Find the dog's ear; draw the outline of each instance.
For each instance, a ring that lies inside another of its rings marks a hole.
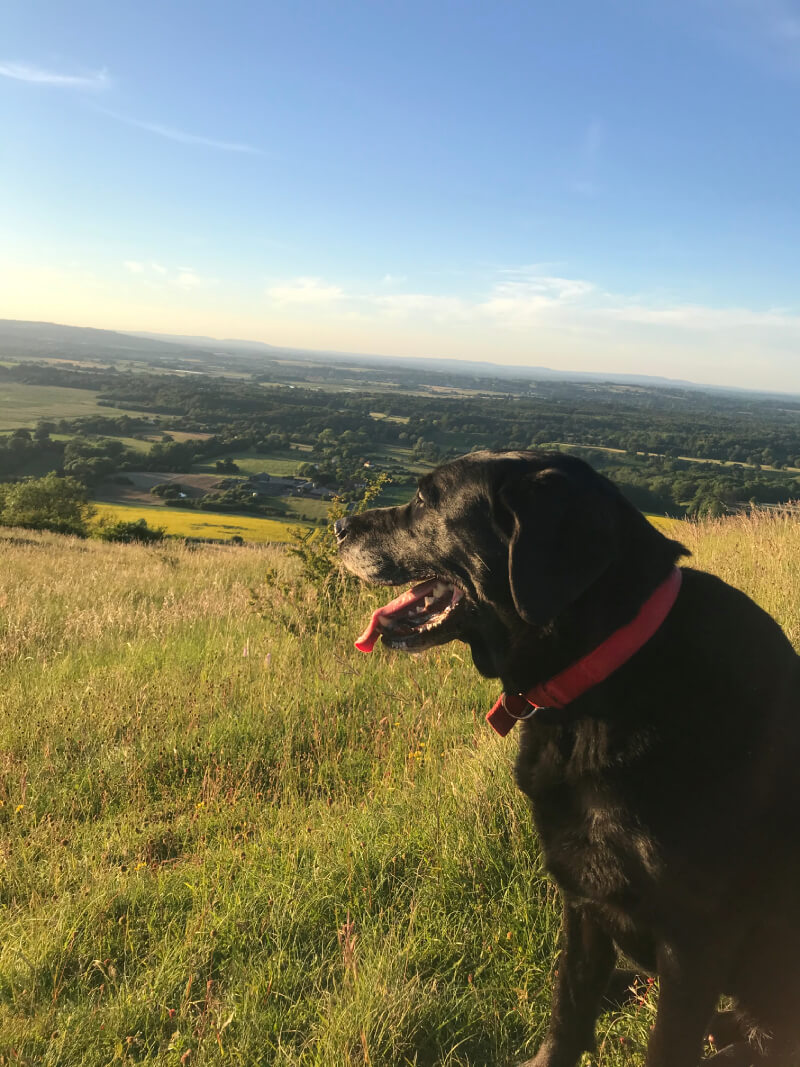
[[[554,467],[507,479],[496,491],[498,519],[509,537],[509,583],[516,612],[530,625],[544,625],[558,615],[596,581],[612,562],[616,546],[614,512],[607,494]]]

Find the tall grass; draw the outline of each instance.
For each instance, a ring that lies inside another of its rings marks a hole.
[[[544,878],[528,813],[510,778],[515,741],[497,739],[482,721],[497,686],[479,679],[460,644],[415,657],[355,653],[351,642],[377,601],[374,592],[357,589],[338,602],[301,583],[286,555],[270,547],[112,545],[4,530],[0,551],[0,1063],[98,1067],[110,1063],[306,1065],[310,1067],[511,1064],[532,1052],[545,1024],[559,923],[556,894]],[[773,516],[688,526],[683,534],[700,564],[739,584],[773,611],[800,644],[797,596],[800,525]],[[638,1064],[653,1016],[650,996],[634,1009],[602,1020],[598,1066]]]

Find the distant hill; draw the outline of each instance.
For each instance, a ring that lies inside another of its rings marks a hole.
[[[408,356],[388,356],[375,353],[353,353],[334,350],[314,350],[276,346],[257,341],[237,339],[218,339],[201,336],[160,334],[143,332],[131,336],[163,341],[189,343],[219,355],[225,352],[247,355],[267,354],[272,357],[282,354],[305,360],[332,360],[353,364],[393,366],[479,377],[504,377],[520,379],[535,379],[614,382],[620,384],[698,388],[696,384],[686,380],[635,374],[569,371],[540,366],[508,364],[447,358]]]
[[[78,327],[42,322],[0,319],[0,351],[4,356],[34,359],[63,358],[101,360],[129,359],[147,361],[154,358],[186,358],[192,355],[203,358],[207,356],[206,349],[188,345],[178,338],[173,341],[142,337],[122,332],[86,327]]]
[[[258,370],[263,361],[279,358],[308,362],[344,364],[354,367],[395,368],[407,371],[435,372],[458,377],[575,382],[599,382],[631,386],[690,389],[732,394],[783,396],[788,395],[702,384],[685,380],[642,374],[570,371],[542,366],[509,365],[489,362],[410,356],[406,357],[277,346],[258,341],[235,339],[217,339],[199,335],[175,335],[144,332],[125,332],[40,322],[0,319],[0,356],[28,359],[64,358],[77,360],[108,361],[127,360],[174,366],[184,360],[204,364],[218,372],[225,369],[224,356],[235,357],[240,369]]]

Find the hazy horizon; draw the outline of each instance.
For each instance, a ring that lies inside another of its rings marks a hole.
[[[451,358],[576,372],[649,375],[760,390],[800,392],[800,217],[797,194],[800,3],[796,0],[653,0],[649,3],[577,0],[547,8],[410,3],[400,8],[348,0],[340,5],[219,3],[162,5],[146,0],[132,9],[79,0],[69,7],[47,0],[10,10],[0,57],[0,112],[6,136],[4,243],[0,253],[0,316],[121,330],[249,339],[279,346],[415,358]]]

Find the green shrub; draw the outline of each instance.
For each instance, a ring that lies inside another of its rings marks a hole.
[[[292,543],[288,550],[289,554],[300,560],[302,577],[317,588],[343,585],[347,580],[340,569],[336,536],[333,529],[335,521],[349,514],[359,513],[371,507],[390,480],[386,473],[382,473],[366,487],[359,500],[349,509],[341,497],[335,497],[328,511],[326,525],[310,529],[298,528],[292,529]]]
[[[151,543],[163,541],[167,530],[163,527],[150,527],[144,518],[133,521],[117,520],[119,521],[101,520],[96,527],[95,536],[100,540],[110,542],[135,543]]]
[[[88,500],[86,487],[74,477],[62,477],[52,472],[40,478],[28,478],[15,483],[0,485],[0,525],[17,526],[85,537],[89,532],[89,523],[95,511]]]

